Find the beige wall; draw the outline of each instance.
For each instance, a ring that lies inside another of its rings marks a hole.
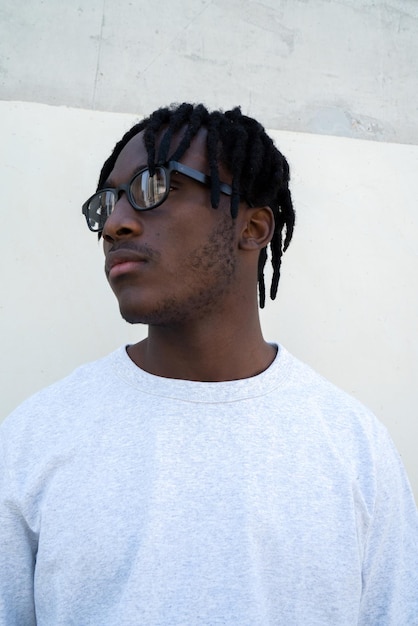
[[[287,348],[372,408],[387,425],[401,453],[418,497],[417,419],[418,387],[415,380],[418,363],[417,314],[418,227],[416,205],[418,194],[418,146],[381,143],[308,134],[271,131],[279,148],[288,156],[292,169],[292,185],[298,220],[293,243],[284,258],[277,302],[268,304],[262,316],[266,338],[280,340]],[[17,102],[0,102],[1,149],[0,178],[3,233],[0,307],[2,342],[0,374],[3,386],[0,407],[1,418],[33,391],[67,374],[77,365],[105,354],[122,343],[137,341],[146,329],[129,326],[119,319],[117,304],[105,281],[100,245],[86,227],[79,207],[95,187],[99,168],[121,134],[136,120],[133,116]]]

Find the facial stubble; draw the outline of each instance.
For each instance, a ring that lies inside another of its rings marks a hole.
[[[225,296],[231,289],[236,271],[235,222],[228,213],[225,213],[210,233],[205,244],[192,250],[185,258],[176,271],[176,283],[183,281],[182,288],[172,295],[163,295],[153,308],[146,312],[139,301],[138,311],[120,309],[123,319],[132,324],[139,323],[160,326],[175,326],[205,317],[221,306]]]

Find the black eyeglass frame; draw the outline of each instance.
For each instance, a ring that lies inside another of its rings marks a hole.
[[[143,168],[134,174],[131,180],[114,188],[106,187],[97,191],[82,205],[82,212],[86,219],[88,228],[93,232],[100,232],[103,228],[91,228],[89,217],[89,206],[94,197],[107,192],[111,192],[115,199],[115,205],[119,197],[121,191],[125,192],[128,199],[131,205],[135,210],[142,211],[149,211],[161,205],[168,197],[170,190],[170,178],[172,172],[179,173],[206,186],[211,187],[211,178],[210,176],[181,163],[177,161],[169,161],[164,164],[156,164],[155,167],[164,169],[166,173],[167,183],[167,188],[162,198],[150,207],[142,207],[135,202],[131,191],[132,184],[137,177],[141,175],[144,171],[149,170],[148,166]],[[219,188],[222,193],[226,195],[231,196],[233,192],[232,187],[226,183],[220,182]]]

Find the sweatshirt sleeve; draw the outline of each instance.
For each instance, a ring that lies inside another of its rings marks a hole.
[[[34,602],[34,569],[36,557],[36,541],[21,512],[17,497],[16,488],[10,469],[7,464],[4,452],[3,442],[0,438],[0,623],[9,626],[35,626],[36,622]]]
[[[375,504],[364,553],[363,564],[363,592],[358,626],[418,626],[418,515],[411,489],[400,457],[385,429],[382,429],[383,435],[376,464],[377,469]]]

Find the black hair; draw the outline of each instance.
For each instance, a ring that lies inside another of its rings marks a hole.
[[[179,160],[189,147],[192,139],[201,127],[207,128],[207,151],[211,180],[211,203],[213,208],[218,208],[220,197],[218,163],[219,161],[232,173],[231,217],[237,217],[239,201],[243,198],[252,207],[269,205],[274,214],[275,228],[270,245],[273,274],[270,292],[271,299],[275,299],[279,282],[282,253],[287,249],[292,237],[295,219],[289,187],[289,166],[287,160],[276,147],[261,124],[254,119],[242,114],[239,107],[224,112],[220,111],[209,112],[203,104],[185,103],[159,109],[130,129],[116,145],[112,153],[102,166],[98,186],[99,190],[109,176],[121,151],[130,139],[144,129],[144,142],[148,156],[148,166],[152,172],[157,163],[163,164],[168,160]],[[265,300],[264,268],[267,258],[267,248],[263,248],[260,253],[258,267],[258,278],[260,307],[264,308]],[[185,129],[182,140],[172,155],[168,155],[172,136],[182,128]],[[166,129],[163,135],[156,156],[156,137],[161,129]]]

